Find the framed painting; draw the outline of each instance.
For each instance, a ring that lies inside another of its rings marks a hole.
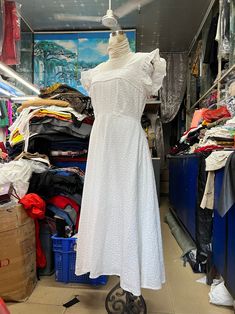
[[[94,67],[108,59],[107,49],[110,31],[91,31],[87,32],[67,33],[36,33],[34,40],[34,83],[40,88],[49,86],[55,83],[64,83],[79,90],[84,93],[85,92],[80,83],[81,72]],[[129,40],[132,51],[136,51],[136,30],[126,30],[125,32]]]

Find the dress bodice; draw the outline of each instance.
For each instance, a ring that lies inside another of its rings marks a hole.
[[[150,53],[134,53],[123,66],[119,67],[115,65],[115,62],[108,67],[103,63],[94,68],[84,72],[82,72],[81,81],[84,87],[88,92],[92,100],[95,116],[108,113],[112,114],[128,116],[139,120],[143,112],[147,97],[151,95],[156,95],[162,84],[163,79],[166,74],[166,63],[164,59],[160,58],[158,49]]]

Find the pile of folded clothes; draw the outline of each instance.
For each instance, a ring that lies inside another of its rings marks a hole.
[[[11,133],[10,136],[8,149],[10,158],[14,158],[23,151],[27,151],[31,153],[36,152],[47,155],[52,163],[60,162],[68,162],[72,159],[75,162],[80,162],[84,164],[86,161],[89,139],[90,134],[93,122],[93,117],[87,113],[87,109],[89,104],[88,98],[75,90],[65,85],[55,84],[55,85],[42,91],[40,96],[44,98],[36,98],[25,102],[18,108],[19,116],[10,128]]]
[[[53,218],[56,225],[56,232],[59,237],[72,237],[77,232],[79,223],[81,202],[84,178],[84,172],[77,167],[72,168],[63,168],[49,169],[41,173],[33,173],[29,182],[28,194],[34,193],[41,197],[46,202],[46,217]]]
[[[42,89],[41,92],[40,97],[43,99],[48,99],[48,98],[56,100],[61,100],[69,103],[71,107],[80,113],[85,113],[89,110],[91,103],[90,97],[88,97],[84,95],[75,89],[65,84],[63,84],[57,83],[48,88]]]
[[[70,238],[78,231],[82,195],[90,134],[94,120],[89,97],[83,95],[74,89],[64,84],[56,84],[48,88],[44,89],[38,97],[25,102],[17,109],[19,115],[9,129],[10,133],[9,140],[7,144],[8,161],[1,165],[2,174],[0,181],[0,185],[8,187],[12,194],[11,198],[17,202],[21,203],[35,221],[37,241],[37,267],[49,271],[44,267],[48,264],[49,269],[53,248],[49,245],[52,233],[60,237]],[[39,238],[43,239],[40,245]]]
[[[13,160],[10,164],[22,163],[26,158],[45,158],[48,162],[49,167],[42,171],[37,171],[31,170],[27,178],[29,184],[25,185],[25,189],[20,194],[21,197],[26,194],[34,194],[43,199],[46,205],[46,218],[52,218],[56,223],[56,233],[61,236],[68,237],[77,232],[80,213],[80,209],[83,185],[85,173],[90,133],[94,120],[91,109],[90,98],[83,95],[74,89],[64,84],[54,84],[53,86],[41,90],[39,97],[25,102],[18,108],[19,115],[11,127],[8,148],[9,160]],[[16,160],[20,158],[20,162]]]
[[[175,146],[171,149],[170,154],[172,155],[191,154],[206,151],[221,150],[235,147],[234,146],[235,124],[235,109],[235,102],[232,102],[231,97],[229,101],[229,106],[224,105],[216,109],[205,109],[205,108],[195,111],[191,126],[191,128],[184,133],[181,138]]]

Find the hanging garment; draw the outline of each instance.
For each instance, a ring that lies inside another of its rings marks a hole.
[[[2,53],[3,44],[4,40],[5,26],[5,2],[4,0],[0,0],[0,56]]]
[[[213,75],[216,76],[218,71],[218,61],[217,57],[218,53],[218,44],[216,40],[217,25],[218,25],[219,14],[218,14],[212,18],[211,23],[208,34],[207,42],[204,56],[204,60],[203,62],[210,65],[210,69],[211,69]]]
[[[7,110],[6,103],[5,101],[0,101],[0,127],[3,128],[8,127],[9,125],[9,121],[8,114]]]
[[[1,142],[5,144],[6,142],[6,128],[0,128],[0,142]]]
[[[158,49],[150,53],[140,53],[132,54],[125,66],[116,68],[112,70],[102,70],[102,64],[95,68],[82,73],[82,84],[89,92],[95,112],[95,121],[91,133],[80,220],[77,247],[76,274],[80,275],[89,272],[91,278],[95,278],[103,274],[120,276],[120,284],[123,289],[137,295],[141,295],[141,288],[160,289],[165,279],[159,211],[156,187],[150,152],[144,131],[141,126],[141,118],[148,96],[155,95],[161,86],[166,72],[166,64],[164,59],[160,58]],[[115,66],[116,59],[114,59],[109,62]]]
[[[214,195],[215,173],[214,171],[218,170],[224,167],[225,167],[228,158],[232,153],[234,151],[215,151],[210,154],[210,156],[206,158],[206,171],[208,171],[208,175],[205,189],[201,204],[200,206],[202,209],[207,208],[213,210],[214,208]]]
[[[223,181],[222,187],[219,200],[218,210],[219,214],[223,217],[231,208],[235,203],[235,192],[234,194],[235,188],[235,152],[231,153],[233,154],[230,154],[227,160],[225,167]]]
[[[21,38],[20,23],[20,16],[18,12],[18,7],[16,2],[14,1],[5,1],[5,18],[4,39],[3,44],[2,51],[0,51],[0,61],[1,61],[8,65],[14,65],[19,64],[19,50],[17,46],[17,45]]]
[[[195,54],[193,58],[191,74],[197,78],[200,76],[200,62],[202,51],[202,41],[201,39],[198,43]]]

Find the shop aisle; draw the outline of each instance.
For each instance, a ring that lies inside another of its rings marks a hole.
[[[148,308],[148,314],[233,314],[234,312],[232,308],[214,306],[209,304],[208,299],[209,286],[204,285],[196,282],[196,280],[202,277],[202,274],[194,274],[188,264],[185,269],[180,258],[181,251],[170,232],[168,227],[163,221],[164,214],[168,209],[168,201],[165,197],[161,202],[162,231],[163,237],[167,282],[162,290],[156,292],[145,289],[144,294]],[[105,314],[104,305],[106,296],[108,292],[115,284],[117,278],[110,278],[108,285],[101,288],[95,289],[83,286],[82,288],[74,284],[65,285],[54,281],[54,276],[50,277],[45,277],[41,279],[33,293],[27,302],[23,304],[13,304],[8,306],[11,314],[74,314]],[[79,303],[66,310],[62,305],[74,297],[74,295],[79,295],[81,303]]]

